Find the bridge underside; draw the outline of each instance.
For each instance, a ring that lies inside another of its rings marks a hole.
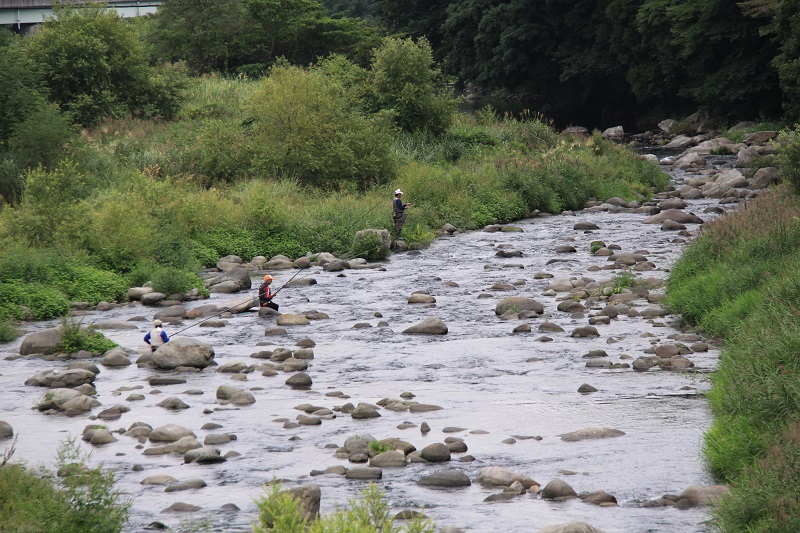
[[[12,25],[19,30],[24,25],[39,24],[52,17],[53,13],[52,8],[47,6],[35,7],[6,7],[0,7],[0,25]],[[133,1],[129,2],[115,2],[109,5],[108,9],[116,11],[124,18],[130,18],[155,13],[160,2],[140,2]]]

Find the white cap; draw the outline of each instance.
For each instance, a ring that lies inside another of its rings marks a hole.
[[[402,190],[398,188],[398,189],[395,190],[395,194],[403,194]]]

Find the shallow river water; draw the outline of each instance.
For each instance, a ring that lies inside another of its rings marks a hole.
[[[128,531],[142,531],[156,519],[178,530],[248,531],[263,484],[277,477],[290,486],[314,481],[322,488],[322,513],[329,513],[360,493],[366,483],[332,475],[309,477],[311,471],[350,463],[333,457],[333,447],[354,434],[401,438],[420,448],[451,436],[464,438],[475,461],[460,462],[456,453],[450,463],[385,469],[380,483],[393,510],[421,509],[441,527],[449,524],[469,532],[532,531],[553,524],[583,519],[608,533],[702,532],[709,509],[643,508],[641,503],[697,485],[712,484],[701,457],[701,440],[712,419],[703,393],[719,353],[715,350],[687,355],[696,366],[691,373],[585,368],[587,351],[601,349],[616,363],[624,354],[635,358],[679,332],[676,317],[647,318],[621,316],[599,327],[600,338],[570,338],[570,331],[588,321],[556,310],[557,298],[542,296],[550,280],[533,278],[536,272],[548,272],[557,278],[586,277],[598,280],[611,278],[619,270],[586,271],[611,263],[588,252],[591,240],[618,244],[624,252],[644,251],[657,268],[636,276],[665,278],[684,246],[674,233],[642,223],[643,213],[580,212],[575,216],[536,217],[515,224],[522,232],[474,232],[442,237],[422,252],[397,254],[380,267],[329,273],[314,267],[297,277],[313,277],[318,284],[280,291],[281,312],[300,313],[314,309],[331,317],[303,326],[289,326],[286,337],[265,337],[264,330],[276,320],[248,313],[227,317],[225,328],[193,327],[182,334],[213,345],[217,362],[263,363],[249,356],[266,345],[291,347],[306,336],[317,342],[308,372],[314,381],[311,390],[294,390],[283,383],[290,374],[267,377],[253,371],[243,383],[212,368],[184,375],[187,384],[151,387],[146,380],[158,372],[133,365],[121,369],[103,368],[95,383],[102,408],[123,404],[132,409],[107,425],[115,430],[141,420],[155,427],[173,422],[193,430],[201,441],[207,433],[234,433],[238,439],[220,447],[223,454],[233,449],[242,455],[216,465],[182,464],[182,456],[144,456],[137,440],[117,434],[118,442],[92,449],[92,459],[118,469],[119,485],[134,501]],[[10,423],[19,437],[15,460],[51,464],[60,441],[79,436],[90,421],[85,417],[46,416],[31,408],[43,390],[22,385],[29,376],[66,363],[19,359],[3,361],[0,371],[0,419]],[[527,475],[543,485],[556,477],[565,480],[579,493],[603,490],[617,497],[620,506],[602,508],[576,500],[558,503],[527,494],[507,503],[483,503],[484,498],[500,491],[475,485],[459,489],[435,490],[414,484],[421,477],[437,470],[457,468],[474,480],[481,467],[499,466]],[[295,419],[303,402],[326,407],[398,397],[404,392],[414,393],[416,402],[439,405],[443,410],[421,413],[380,410],[381,417],[358,421],[341,414],[316,426],[285,429],[283,419]],[[139,348],[155,309],[137,303],[84,317],[84,323],[142,317],[137,330],[108,330],[103,333],[126,348]],[[539,333],[536,328],[545,318],[502,320],[493,312],[499,299],[513,295],[535,298],[544,304],[546,316],[566,329],[563,333]],[[206,488],[166,493],[163,486],[142,486],[141,479],[159,473],[182,480],[204,479]],[[214,395],[218,386],[226,383],[252,391],[257,403],[244,407],[221,406]],[[564,443],[558,435],[589,427],[610,427],[626,432],[623,437]],[[428,317],[442,318],[450,331],[441,336],[403,334],[404,330]],[[437,299],[434,307],[407,304],[410,293],[424,289]],[[191,408],[173,413],[155,405],[169,396],[181,397]],[[201,506],[193,516],[160,512],[176,501]],[[123,387],[142,387],[143,401],[127,401]],[[494,256],[503,243],[524,256],[504,259]],[[595,222],[601,229],[587,232],[572,229],[577,221]],[[21,340],[0,347],[4,356],[17,354]],[[297,271],[275,271],[276,286],[280,286]],[[397,429],[404,421],[431,426],[424,436],[418,427]],[[491,291],[492,284],[517,283],[515,291]],[[573,244],[578,253],[558,254],[555,246]],[[576,391],[585,382],[599,390],[586,396]],[[709,202],[697,202],[687,208],[700,215]],[[206,422],[220,423],[222,430],[200,430]],[[530,333],[512,333],[523,322],[532,326]],[[219,510],[227,502],[240,507],[239,513]],[[167,329],[174,332],[193,323],[187,320]],[[30,330],[55,325],[50,322],[31,325]],[[230,296],[212,295],[212,301],[230,300]],[[649,305],[641,299],[633,304],[640,310]],[[460,427],[463,431],[443,433],[445,427]],[[325,395],[340,390],[348,399]],[[201,389],[202,395],[184,394],[189,389]],[[370,328],[352,328],[356,323],[370,323]],[[536,340],[547,334],[553,342]]]

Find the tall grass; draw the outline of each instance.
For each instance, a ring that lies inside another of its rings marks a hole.
[[[783,532],[798,531],[800,509],[797,504],[800,493],[800,459],[797,422],[800,418],[800,277],[800,205],[784,186],[764,195],[743,208],[708,225],[701,236],[693,242],[673,270],[668,285],[667,304],[689,321],[727,341],[708,396],[716,420],[706,436],[704,450],[711,471],[718,479],[732,484],[731,494],[716,511],[716,528],[726,532],[774,531]]]

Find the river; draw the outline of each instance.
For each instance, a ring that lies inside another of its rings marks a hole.
[[[182,334],[213,345],[217,362],[264,363],[250,354],[277,346],[292,348],[299,339],[312,338],[316,344],[308,373],[314,381],[310,391],[285,386],[286,373],[268,377],[252,371],[242,383],[214,370],[185,374],[186,384],[151,387],[146,380],[157,372],[132,365],[119,369],[103,368],[95,383],[102,409],[120,404],[132,409],[107,425],[111,429],[126,428],[138,420],[156,426],[175,422],[194,431],[200,440],[208,433],[234,433],[238,439],[220,446],[223,453],[233,450],[242,455],[216,465],[182,464],[182,456],[145,456],[136,439],[117,434],[118,442],[91,448],[93,460],[118,470],[119,487],[134,500],[127,532],[139,532],[156,519],[179,531],[248,531],[263,484],[277,477],[290,485],[313,482],[322,488],[322,513],[329,513],[359,494],[366,484],[334,475],[309,477],[311,471],[350,463],[333,457],[334,449],[354,434],[402,438],[420,449],[453,435],[464,439],[475,461],[459,461],[460,453],[449,463],[385,469],[380,484],[393,511],[420,508],[440,526],[450,525],[470,532],[531,531],[556,523],[583,520],[608,533],[704,532],[709,508],[643,507],[641,503],[697,485],[712,484],[701,457],[702,436],[712,421],[703,392],[709,388],[708,374],[716,365],[718,350],[688,354],[695,366],[690,372],[634,371],[630,368],[586,368],[586,353],[603,349],[613,363],[628,363],[679,332],[677,317],[643,318],[622,315],[598,327],[600,337],[574,338],[568,335],[597,310],[580,317],[555,310],[561,296],[543,296],[550,280],[534,275],[543,271],[559,278],[609,279],[620,270],[595,270],[611,263],[588,253],[594,239],[616,244],[625,252],[643,252],[656,268],[636,276],[665,278],[687,240],[654,224],[642,224],[644,213],[585,211],[574,215],[542,216],[517,222],[521,232],[471,232],[438,238],[425,250],[394,255],[380,267],[329,273],[315,267],[300,275],[314,278],[318,284],[280,291],[281,312],[319,311],[330,316],[306,326],[290,326],[286,337],[265,337],[264,330],[276,320],[248,313],[227,317],[225,328],[193,327]],[[29,376],[65,363],[11,357],[0,368],[0,419],[10,423],[20,438],[14,460],[52,464],[59,442],[79,436],[90,421],[85,417],[46,416],[30,408],[43,390],[22,385]],[[617,498],[619,506],[602,508],[575,500],[558,503],[527,494],[506,503],[484,503],[485,498],[500,491],[473,484],[466,488],[437,490],[415,484],[423,476],[446,467],[462,470],[473,480],[483,466],[502,466],[545,484],[556,477],[565,480],[579,493],[603,490]],[[342,414],[317,426],[283,427],[301,413],[294,407],[306,403],[327,407],[399,397],[404,392],[414,393],[414,401],[441,406],[442,410],[420,413],[380,410],[381,417],[361,421]],[[135,303],[83,316],[83,322],[141,319],[136,330],[109,330],[104,333],[123,347],[140,348],[154,310]],[[544,304],[548,320],[562,326],[564,333],[542,333],[536,330],[545,318],[502,320],[494,314],[497,301],[510,295],[532,297]],[[142,485],[140,480],[156,474],[206,481],[204,488],[166,494],[162,486]],[[227,383],[250,390],[257,403],[244,407],[221,406],[214,396],[218,386]],[[558,435],[588,427],[608,427],[626,432],[622,437],[566,443]],[[403,334],[404,330],[430,316],[445,321],[449,333],[439,336]],[[192,516],[160,512],[174,502],[188,502],[203,508]],[[170,395],[182,398],[191,408],[173,413],[155,405]],[[423,290],[436,298],[435,306],[407,304],[411,292]],[[21,339],[0,347],[5,357],[18,354]],[[275,286],[282,286],[296,271],[274,271]],[[687,208],[700,216],[711,201],[700,199]],[[430,425],[430,433],[422,434],[419,428],[397,429],[402,422]],[[582,232],[572,228],[579,221],[594,222],[600,229]],[[498,249],[522,251],[522,257],[497,258]],[[574,245],[576,253],[555,253],[557,245]],[[585,382],[599,391],[583,395],[576,391]],[[489,290],[497,282],[515,286],[511,291]],[[516,325],[531,324],[531,333],[512,333]],[[220,511],[226,502],[236,504],[240,512]],[[53,321],[31,324],[29,330],[54,326]],[[130,392],[141,392],[145,400],[126,401]],[[210,421],[223,427],[213,431],[200,429]],[[186,320],[167,329],[175,331],[194,322]],[[632,304],[640,311],[651,304],[640,300]],[[212,295],[212,301],[230,299],[229,295]],[[444,428],[463,428],[446,434]]]

